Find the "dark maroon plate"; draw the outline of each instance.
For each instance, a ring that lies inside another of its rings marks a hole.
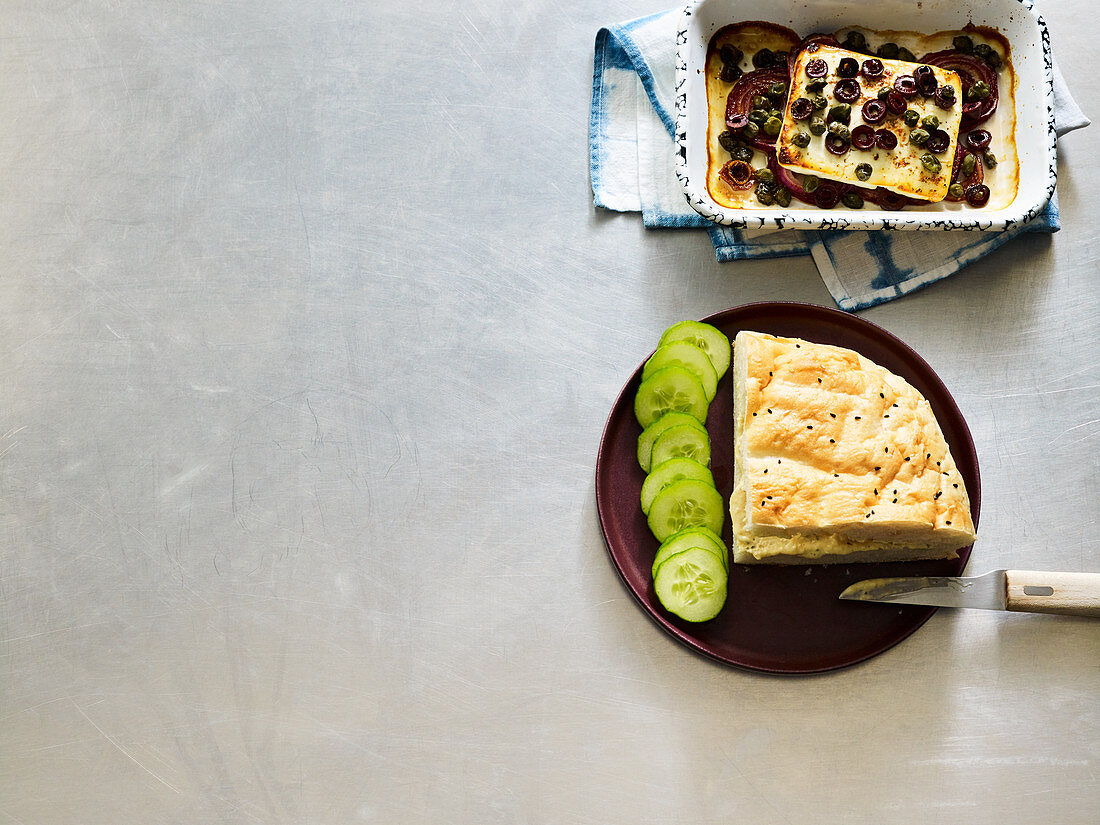
[[[971,549],[961,551],[958,560],[840,565],[730,565],[727,604],[716,619],[694,625],[664,612],[654,593],[650,568],[658,546],[639,507],[639,494],[645,475],[636,460],[636,442],[641,430],[633,414],[633,399],[640,381],[641,365],[616,399],[602,438],[596,469],[596,490],[599,518],[612,562],[641,607],[661,628],[689,648],[719,661],[755,671],[800,674],[828,671],[861,662],[886,650],[905,639],[929,619],[935,609],[918,606],[869,604],[839,600],[839,594],[850,584],[864,579],[891,576],[959,575],[963,570]],[[975,526],[979,516],[980,484],[977,460],[970,432],[951,395],[929,365],[907,345],[875,324],[840,311],[799,303],[759,303],[733,308],[703,319],[731,338],[744,329],[850,348],[908,380],[930,402],[968,489]],[[731,377],[724,375],[709,409],[707,424],[712,443],[711,467],[717,488],[728,502],[733,486]],[[728,545],[732,536],[727,516],[723,537]]]

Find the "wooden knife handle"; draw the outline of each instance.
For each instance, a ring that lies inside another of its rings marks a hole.
[[[1100,573],[1077,573],[1007,570],[1005,574],[1006,580],[1006,608],[1011,611],[1060,614],[1100,618]]]

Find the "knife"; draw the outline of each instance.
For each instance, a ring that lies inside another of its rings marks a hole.
[[[939,607],[974,608],[1036,613],[1050,613],[1100,618],[1100,574],[1009,570],[995,570],[976,577],[935,577],[883,578],[860,581],[850,586],[840,594],[840,599],[888,603],[916,604]]]

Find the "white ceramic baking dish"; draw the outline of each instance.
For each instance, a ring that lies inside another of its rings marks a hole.
[[[1030,220],[1042,210],[1054,192],[1056,180],[1056,136],[1053,110],[1053,69],[1048,30],[1029,0],[878,0],[874,4],[837,0],[807,0],[797,3],[761,3],[757,0],[695,0],[684,9],[677,36],[676,118],[677,174],[689,203],[698,213],[719,224],[745,228],[999,230]],[[708,45],[715,32],[730,24],[759,19],[788,27],[805,36],[814,32],[833,32],[852,25],[874,30],[905,30],[925,33],[963,29],[968,23],[995,28],[1009,41],[1016,85],[1014,91],[1016,114],[1015,142],[1019,161],[1019,183],[1015,198],[1001,209],[978,210],[943,204],[899,211],[834,209],[824,210],[793,202],[789,208],[727,209],[712,199],[706,188],[708,114],[704,70]]]

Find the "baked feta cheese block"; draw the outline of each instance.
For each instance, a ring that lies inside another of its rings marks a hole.
[[[778,163],[790,171],[869,188],[881,187],[906,197],[933,202],[944,200],[950,185],[962,111],[962,87],[959,75],[941,67],[873,57],[823,44],[811,43],[797,57],[776,150]]]
[[[905,380],[852,350],[742,330],[734,340],[732,368],[734,400],[734,488],[730,503],[734,562],[745,564],[789,564],[871,562],[951,558],[976,539],[966,487],[928,401]]]

